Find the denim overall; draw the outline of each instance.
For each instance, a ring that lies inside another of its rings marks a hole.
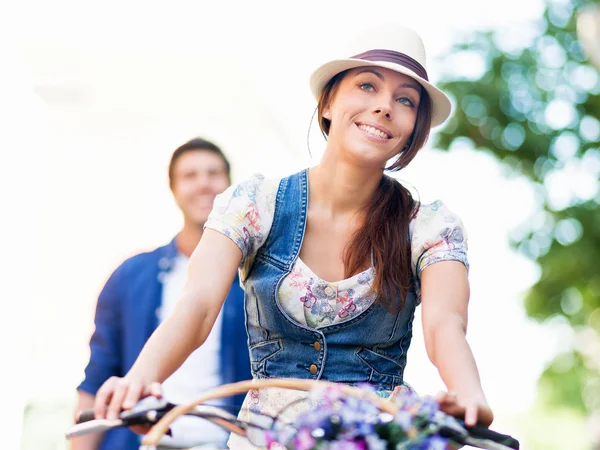
[[[253,292],[253,296],[246,295],[246,325],[248,334],[252,373],[255,378],[270,378],[274,377],[310,379],[320,379],[351,384],[366,382],[374,384],[382,389],[391,390],[402,384],[407,352],[412,336],[412,325],[416,304],[414,291],[407,296],[403,309],[398,313],[390,313],[376,302],[357,316],[345,322],[316,329],[298,323],[284,311],[279,301],[278,293],[281,282],[291,271],[301,249],[306,223],[308,196],[308,173],[304,171],[281,180],[277,193],[273,224],[267,240],[258,252],[249,275],[245,282],[246,292]]]

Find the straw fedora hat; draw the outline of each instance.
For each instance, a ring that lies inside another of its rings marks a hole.
[[[451,103],[448,97],[439,89],[428,81],[425,49],[421,38],[414,30],[398,25],[385,25],[370,30],[362,35],[350,45],[344,57],[327,62],[316,69],[310,77],[310,86],[313,94],[317,100],[323,89],[332,78],[339,73],[349,69],[366,66],[375,66],[390,69],[408,76],[420,83],[430,96],[432,107],[432,127],[442,124],[448,117],[451,111]]]

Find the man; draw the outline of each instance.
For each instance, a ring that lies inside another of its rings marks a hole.
[[[90,343],[91,356],[85,371],[85,378],[78,388],[78,400],[76,415],[82,410],[92,407],[97,390],[110,376],[124,376],[132,366],[145,343],[155,329],[173,310],[183,288],[187,273],[187,264],[203,233],[203,227],[212,208],[215,196],[230,186],[230,165],[221,150],[212,143],[198,138],[190,141],[174,151],[169,166],[169,179],[171,191],[184,217],[184,227],[170,243],[151,252],[139,254],[127,260],[112,274],[99,296],[95,319],[96,328]],[[202,392],[223,384],[251,378],[244,318],[243,293],[236,278],[208,340],[163,384],[163,395],[174,403],[186,403],[198,397]],[[185,448],[200,443],[223,444],[228,434],[216,426],[197,418],[183,418],[172,426],[172,438],[166,437],[163,445],[176,448]],[[103,434],[97,433],[72,439],[71,450],[138,450],[140,437],[127,429],[117,429]],[[231,400],[239,406],[240,398]]]

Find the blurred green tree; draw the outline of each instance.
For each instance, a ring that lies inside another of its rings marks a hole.
[[[547,405],[568,407],[587,414],[600,409],[600,186],[600,81],[597,70],[588,61],[577,38],[575,26],[578,8],[590,3],[600,4],[600,0],[548,0],[542,16],[537,22],[491,32],[478,32],[461,38],[448,55],[442,88],[452,96],[455,103],[455,113],[444,129],[436,135],[434,146],[447,150],[458,141],[471,143],[478,150],[490,152],[515,172],[526,175],[536,188],[539,208],[512,237],[515,248],[537,262],[541,269],[541,276],[525,298],[526,313],[539,322],[548,322],[565,331],[565,348],[546,369],[540,380],[540,391]]]

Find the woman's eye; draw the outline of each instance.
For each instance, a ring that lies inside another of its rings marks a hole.
[[[370,83],[361,83],[359,86],[362,90],[367,91],[372,91],[374,90],[374,86]]]
[[[407,97],[401,97],[396,100],[400,103],[409,106],[414,106],[414,104],[411,99],[410,99]]]

